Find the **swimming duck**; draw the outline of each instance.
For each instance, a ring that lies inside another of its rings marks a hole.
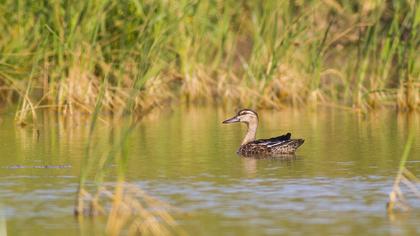
[[[246,123],[248,130],[237,152],[239,155],[248,157],[267,156],[281,156],[285,154],[294,154],[297,148],[304,143],[304,139],[291,139],[291,132],[280,136],[267,139],[262,139],[256,140],[256,132],[258,125],[258,114],[254,111],[250,109],[242,109],[233,117],[222,122],[225,124],[240,122]]]

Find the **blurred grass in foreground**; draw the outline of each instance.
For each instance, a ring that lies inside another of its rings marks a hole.
[[[419,109],[420,69],[420,38],[419,34],[420,6],[416,0],[382,1],[378,0],[364,1],[336,0],[252,1],[198,1],[190,0],[172,1],[136,0],[124,1],[106,0],[84,1],[27,1],[3,0],[0,6],[0,69],[0,101],[4,104],[18,104],[17,120],[22,122],[29,117],[36,119],[35,109],[53,108],[68,114],[78,111],[93,113],[97,98],[101,96],[101,112],[109,112],[115,115],[122,115],[124,110],[138,114],[171,101],[194,103],[213,103],[277,109],[287,106],[337,105],[365,109],[389,106],[404,110]]]
[[[132,235],[186,235],[182,228],[180,228],[172,214],[175,211],[180,212],[176,208],[156,198],[149,195],[138,186],[127,182],[126,176],[128,161],[128,154],[127,141],[135,127],[139,123],[128,118],[121,129],[113,129],[113,133],[108,140],[109,144],[105,150],[101,150],[96,147],[98,140],[96,142],[92,137],[99,117],[98,116],[102,106],[103,94],[104,88],[102,88],[93,112],[92,118],[89,131],[89,140],[86,144],[84,158],[82,159],[78,186],[74,208],[74,214],[82,226],[85,218],[106,217],[106,224],[104,232],[108,235],[119,235],[123,234]],[[131,107],[129,100],[128,107]]]
[[[416,197],[420,198],[420,192],[417,188],[417,183],[420,182],[418,178],[410,171],[405,167],[410,153],[411,148],[415,138],[414,132],[410,131],[407,142],[404,147],[404,151],[401,159],[398,172],[393,185],[392,190],[389,194],[389,199],[387,203],[387,211],[391,218],[395,211],[395,209],[405,211],[411,209],[410,205],[407,200],[401,188],[405,186],[408,191],[405,192],[410,192]]]

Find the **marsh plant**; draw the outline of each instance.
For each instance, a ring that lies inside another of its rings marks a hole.
[[[129,111],[139,113],[172,101],[229,104],[263,108],[281,108],[287,106],[299,106],[337,105],[362,109],[386,107],[395,107],[401,110],[419,109],[420,47],[419,27],[420,17],[420,7],[417,0],[382,1],[359,1],[341,0],[319,1],[235,1],[202,1],[188,0],[176,1],[134,0],[126,1],[104,0],[79,2],[69,1],[46,1],[38,2],[4,0],[0,7],[0,13],[3,17],[0,23],[0,99],[3,104],[18,104],[17,121],[23,121],[28,118],[36,119],[34,109],[53,108],[69,115],[77,111],[92,114],[102,86],[103,90],[101,111],[121,115],[126,108],[128,99],[134,101]],[[131,96],[133,90],[138,91],[135,96]]]
[[[106,219],[105,233],[109,235],[119,235],[122,233],[130,235],[137,235],[141,234],[154,235],[167,235],[171,234],[180,235],[184,234],[183,230],[179,227],[172,214],[179,211],[179,210],[151,195],[142,190],[139,186],[129,183],[126,179],[126,170],[128,158],[128,154],[126,148],[124,147],[132,127],[125,127],[120,134],[116,134],[112,141],[108,150],[98,150],[94,148],[96,141],[88,142],[86,148],[86,152],[82,162],[80,175],[74,210],[74,214],[82,224],[84,218],[92,218],[101,217]]]
[[[102,88],[92,114],[88,136],[88,142],[86,143],[84,156],[82,160],[77,193],[75,197],[74,214],[82,224],[84,218],[106,217],[105,233],[108,235],[118,235],[122,234],[135,235],[185,235],[185,232],[180,228],[172,215],[173,212],[180,212],[176,208],[150,195],[134,184],[130,184],[126,179],[128,156],[127,140],[138,122],[129,119],[124,123],[123,127],[115,127],[108,140],[103,140],[103,138],[95,139],[94,134],[99,119],[99,114],[101,110],[103,96],[105,88]],[[98,142],[108,142],[107,148],[100,150],[97,147]]]
[[[389,194],[389,199],[387,204],[387,208],[388,214],[392,215],[396,210],[405,211],[412,209],[407,199],[402,190],[402,187],[404,187],[408,190],[406,191],[412,193],[416,197],[420,199],[420,192],[417,187],[417,185],[420,181],[411,171],[406,168],[406,164],[410,153],[410,150],[414,141],[415,137],[413,132],[411,132],[408,138],[406,145],[405,145],[403,154],[400,162],[399,169],[393,184],[392,190]]]

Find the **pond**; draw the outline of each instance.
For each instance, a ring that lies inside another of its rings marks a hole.
[[[409,235],[420,234],[420,200],[408,194],[409,201],[414,208],[411,212],[391,217],[387,215],[385,205],[394,180],[409,131],[420,133],[420,117],[416,114],[399,114],[394,111],[379,111],[365,115],[343,110],[328,109],[315,112],[292,110],[259,112],[260,124],[257,137],[266,138],[289,132],[295,137],[304,138],[305,142],[293,160],[266,159],[260,160],[238,157],[235,153],[246,129],[242,124],[221,125],[221,121],[234,115],[235,111],[209,107],[205,108],[187,108],[183,107],[150,115],[143,120],[131,134],[127,144],[129,160],[126,176],[129,183],[139,186],[148,193],[186,212],[176,217],[183,229],[191,235],[278,235],[282,234],[359,235],[363,234],[382,235],[386,234]],[[30,126],[18,127],[13,123],[13,113],[3,113],[0,122],[0,233],[7,231],[8,235],[73,235],[103,232],[103,221],[88,220],[80,224],[73,215],[73,209],[82,160],[88,136],[89,122],[82,118],[64,122],[54,114],[44,113],[39,115],[36,129]],[[111,125],[99,122],[93,137],[97,142],[95,149],[99,154],[120,124]],[[415,141],[406,167],[416,175],[420,176],[420,142]]]

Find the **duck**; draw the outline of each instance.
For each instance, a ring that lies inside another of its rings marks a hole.
[[[247,124],[247,132],[237,152],[238,155],[246,157],[274,157],[286,155],[294,155],[297,149],[304,143],[304,139],[291,139],[291,133],[287,133],[283,135],[267,139],[260,139],[256,140],[256,130],[257,132],[259,118],[257,113],[253,110],[249,109],[240,109],[234,117],[227,119],[222,122],[224,124],[238,123],[239,122]]]

